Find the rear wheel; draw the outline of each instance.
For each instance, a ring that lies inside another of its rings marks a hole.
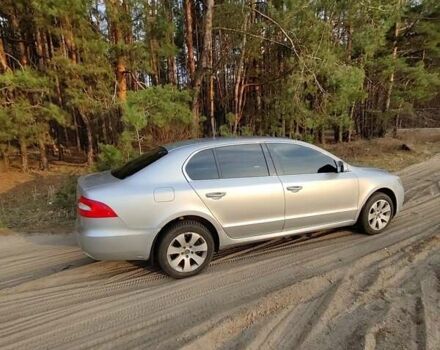
[[[394,210],[394,206],[392,201],[390,197],[382,192],[378,192],[371,196],[363,207],[359,221],[361,227],[366,233],[371,234],[376,234],[382,232],[388,226],[391,221],[393,214]]]
[[[214,242],[210,232],[204,225],[196,221],[187,220],[189,221],[181,221],[176,223],[167,229],[160,243],[158,253],[158,262],[163,271],[172,277],[177,278],[183,278],[195,275],[202,271],[209,263],[212,257],[214,249]]]

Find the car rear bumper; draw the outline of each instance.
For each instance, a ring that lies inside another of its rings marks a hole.
[[[81,217],[77,219],[76,230],[77,242],[85,254],[94,259],[99,260],[148,260],[153,243],[156,234],[156,230],[137,230],[127,229],[118,218],[90,219]]]

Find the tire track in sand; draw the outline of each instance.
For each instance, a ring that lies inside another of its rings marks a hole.
[[[365,348],[439,348],[438,320],[439,310],[439,275],[440,193],[433,190],[440,178],[440,156],[406,169],[401,174],[407,192],[407,202],[402,212],[386,233],[375,236],[365,236],[346,230],[316,233],[310,238],[280,239],[248,246],[245,251],[233,249],[220,253],[205,273],[188,280],[175,281],[139,264],[124,262],[87,262],[70,265],[81,257],[79,250],[71,245],[42,239],[36,242],[12,238],[8,249],[0,248],[0,262],[8,266],[0,275],[4,287],[0,292],[0,347],[5,349],[84,348],[102,347],[123,348],[173,348],[185,346],[189,348],[300,348],[304,349]]]

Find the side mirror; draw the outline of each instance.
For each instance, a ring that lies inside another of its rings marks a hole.
[[[339,160],[338,162],[337,160],[337,172],[340,173],[345,171],[345,169],[344,162]]]

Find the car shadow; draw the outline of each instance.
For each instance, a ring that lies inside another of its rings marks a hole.
[[[303,245],[308,245],[327,240],[337,239],[341,237],[356,234],[362,235],[355,227],[348,227],[345,229],[337,228],[335,229],[323,230],[310,233],[286,237],[275,238],[267,240],[240,245],[228,248],[215,253],[211,262],[210,265],[215,265],[225,260],[226,261],[232,258],[260,255],[267,253],[271,250],[289,249],[296,246]],[[158,265],[157,261],[127,261],[133,266],[143,269],[148,273],[157,273],[167,277],[169,277],[163,273]]]

